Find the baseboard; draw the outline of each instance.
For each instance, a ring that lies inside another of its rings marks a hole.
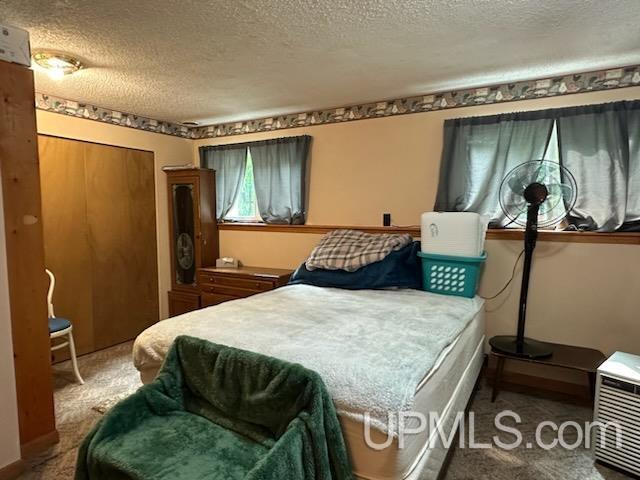
[[[514,390],[523,393],[530,393],[531,389],[539,393],[545,393],[570,399],[578,403],[592,403],[589,387],[569,382],[535,376],[514,372],[504,371],[502,377],[500,384],[500,390]],[[495,376],[495,368],[484,368],[483,373],[484,377],[491,382]]]
[[[53,430],[53,431],[39,437],[31,441],[21,445],[21,455],[23,459],[28,459],[33,457],[55,444],[59,442],[59,434],[57,430]]]
[[[1,468],[0,469],[0,480],[12,480],[18,477],[22,473],[26,470],[27,466],[26,462],[21,459],[18,460]]]

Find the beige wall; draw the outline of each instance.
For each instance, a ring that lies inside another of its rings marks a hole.
[[[19,430],[13,352],[10,311],[5,231],[3,200],[0,180],[0,406],[0,433],[0,468],[20,460]]]
[[[153,151],[155,160],[155,176],[159,282],[159,293],[161,318],[166,318],[168,314],[167,297],[166,293],[170,288],[168,216],[168,202],[166,192],[166,178],[161,168],[166,165],[184,164],[192,161],[192,149],[191,140],[166,135],[147,132],[124,127],[37,110],[37,123],[38,133],[117,146]]]
[[[197,148],[202,145],[241,142],[290,135],[308,134],[313,136],[310,170],[309,206],[308,224],[380,225],[382,212],[391,212],[394,225],[416,225],[421,213],[432,208],[435,196],[442,143],[442,123],[447,118],[487,115],[509,111],[538,109],[640,98],[640,87],[494,105],[481,106],[302,128],[208,140],[193,141],[40,111],[37,115],[39,133],[154,151],[156,164],[156,191],[161,312],[164,318],[167,314],[166,291],[170,288],[166,185],[161,166],[197,161]],[[639,353],[640,324],[634,313],[640,310],[640,275],[633,267],[640,263],[640,247],[621,245],[540,243],[536,254],[529,306],[528,334],[539,339],[600,348],[607,353],[617,350]],[[294,267],[301,263],[321,236],[312,234],[221,231],[221,255],[237,257],[246,264],[279,267]],[[490,295],[499,290],[509,276],[520,246],[519,242],[493,240],[488,242],[489,258],[481,286],[481,294]],[[487,304],[488,317],[487,336],[515,331],[519,282],[518,276],[509,291]],[[582,378],[549,372],[551,376],[578,381]]]
[[[441,150],[443,121],[448,118],[487,115],[511,111],[539,109],[640,98],[640,86],[624,89],[494,105],[480,106],[286,130],[192,142],[196,161],[198,146],[250,141],[281,136],[308,134],[313,136],[310,173],[308,224],[380,225],[382,212],[391,212],[394,225],[417,225],[421,212],[432,210],[436,191]],[[538,339],[594,347],[610,353],[617,349],[640,354],[640,323],[636,314],[640,308],[640,247],[624,245],[539,243],[532,276],[527,334]],[[310,234],[221,231],[221,255],[237,257],[246,264],[280,267],[293,267],[301,263],[320,236]],[[489,256],[480,291],[487,296],[498,291],[511,274],[513,263],[521,246],[519,242],[493,240],[488,242]],[[497,299],[488,302],[487,335],[515,333],[520,276],[510,290]],[[562,379],[582,381],[579,377],[547,372]]]

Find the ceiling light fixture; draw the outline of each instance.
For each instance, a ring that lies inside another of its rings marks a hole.
[[[46,71],[51,78],[56,79],[60,79],[67,75],[74,73],[83,68],[84,68],[83,64],[77,59],[66,54],[48,51],[35,51],[32,56],[33,61],[40,67]]]

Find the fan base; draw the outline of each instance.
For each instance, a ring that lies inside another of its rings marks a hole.
[[[496,336],[488,340],[493,350],[499,353],[516,357],[532,359],[550,357],[553,352],[551,345],[546,343],[526,338],[519,342],[516,336]]]

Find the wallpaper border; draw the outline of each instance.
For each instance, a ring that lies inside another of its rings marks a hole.
[[[190,127],[175,123],[161,121],[73,101],[40,93],[36,93],[36,105],[38,109],[152,132],[192,139],[215,138],[359,120],[464,107],[517,101],[636,86],[640,86],[640,65],[564,75],[539,79],[507,83],[492,86],[449,91],[341,107],[206,126]]]
[[[113,125],[127,127],[154,133],[160,133],[189,139],[193,137],[190,127],[175,123],[162,121],[96,106],[85,103],[69,100],[54,96],[36,92],[35,99],[37,109],[84,119],[92,120]]]

